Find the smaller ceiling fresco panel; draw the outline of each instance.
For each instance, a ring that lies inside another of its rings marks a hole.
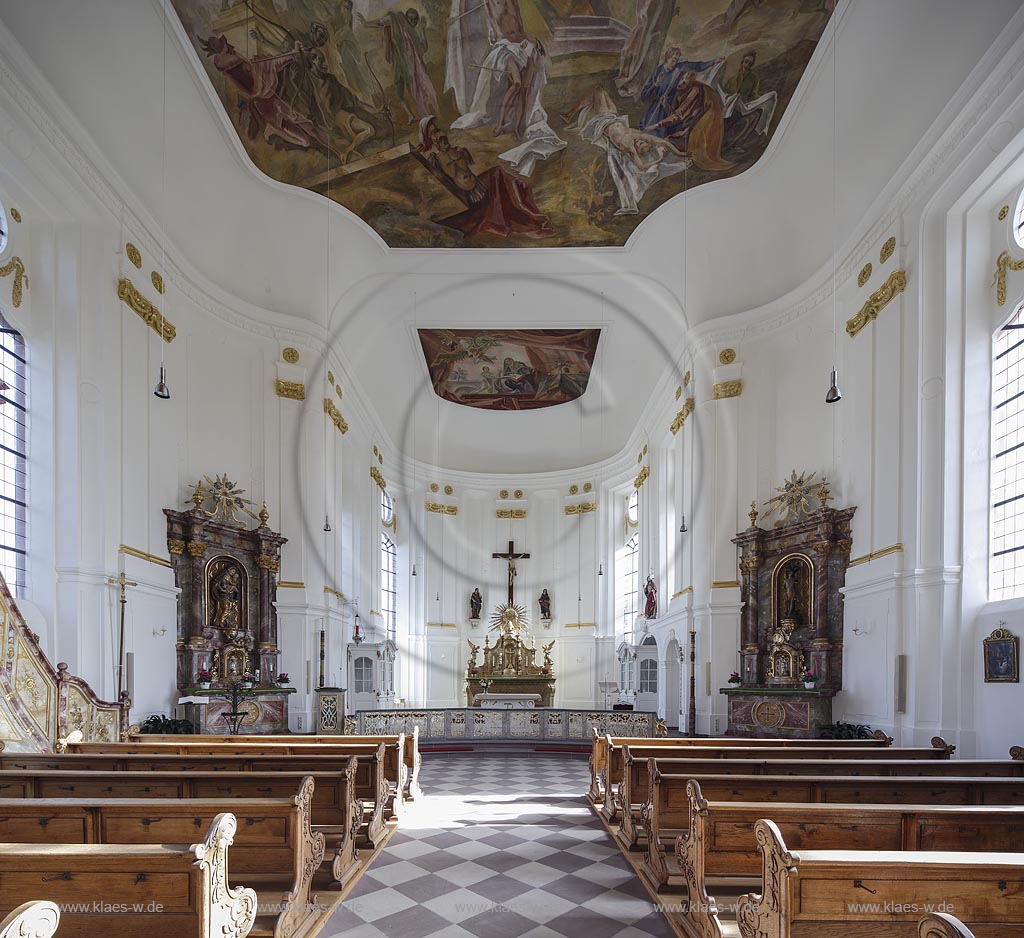
[[[453,0],[171,0],[238,137],[255,165],[271,178],[323,194],[355,213],[393,247],[622,246],[643,218],[686,188],[739,174],[754,165],[768,147],[828,21],[836,0]]]
[[[434,391],[441,398],[461,405],[500,411],[537,409],[570,402],[582,396],[587,388],[600,335],[600,329],[567,330],[456,330],[429,328],[417,330]]]

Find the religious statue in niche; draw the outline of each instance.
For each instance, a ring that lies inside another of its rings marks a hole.
[[[482,611],[482,597],[479,588],[475,588],[470,598],[470,619],[479,619]]]
[[[542,591],[539,597],[538,602],[540,609],[540,615],[541,619],[551,619],[551,600],[547,589],[545,587]]]
[[[657,616],[657,590],[653,576],[649,574],[644,588],[645,602],[644,617],[651,620]]]
[[[210,580],[210,591],[212,615],[211,625],[223,632],[230,640],[239,630],[239,609],[243,571],[234,563],[224,558],[220,558],[211,565]],[[216,574],[212,571],[218,567]]]

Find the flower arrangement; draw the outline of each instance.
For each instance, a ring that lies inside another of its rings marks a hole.
[[[818,675],[813,670],[805,669],[802,673],[801,678],[805,685],[814,685],[818,680]]]
[[[201,683],[207,683],[211,682],[213,676],[211,670],[199,670],[197,674],[197,680]]]
[[[734,670],[730,675],[728,679],[728,683],[733,684],[738,684],[742,683],[742,679],[739,673]]]
[[[545,676],[549,674],[549,669],[547,668],[542,668],[541,670],[541,674]]]
[[[478,672],[478,668],[471,668],[469,672],[471,677],[472,676],[477,676]]]
[[[250,672],[246,670],[241,677],[241,686],[246,687],[251,687],[255,679],[254,675]]]
[[[290,680],[288,672],[280,672],[277,677],[277,683],[282,684],[286,684],[290,683]]]

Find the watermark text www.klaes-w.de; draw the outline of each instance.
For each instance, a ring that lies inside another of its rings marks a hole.
[[[878,913],[893,915],[902,914],[921,915],[931,913],[942,913],[951,914],[955,912],[954,904],[945,902],[935,903],[901,903],[890,900],[880,903],[847,903],[847,911],[853,913],[867,914]]]

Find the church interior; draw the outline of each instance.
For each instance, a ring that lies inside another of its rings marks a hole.
[[[1024,54],[1024,8],[1013,0],[405,0],[0,0],[0,787],[0,934],[409,938],[981,938],[1024,934],[1024,510]]]

